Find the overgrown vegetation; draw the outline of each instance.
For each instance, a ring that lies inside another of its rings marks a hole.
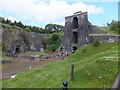
[[[94,47],[98,47],[100,44],[100,43],[99,39],[94,39],[93,44]]]
[[[24,30],[29,32],[33,32],[43,34],[49,34],[53,33],[57,31],[58,32],[62,30],[63,30],[64,26],[59,25],[55,24],[49,24],[45,26],[47,27],[52,26],[57,27],[55,31],[48,29],[50,28],[46,29],[47,28],[44,29],[41,27],[34,26],[24,25],[21,21],[17,22],[18,21],[11,22],[11,20],[7,19],[6,20],[2,17],[0,17],[0,20],[2,20],[2,25],[7,25],[8,27],[8,24],[11,28],[11,26],[14,27],[19,27]]]
[[[53,51],[54,52],[61,44],[62,40],[59,35],[55,34],[54,34],[50,37],[52,38],[47,38],[42,40],[44,47],[47,51]]]
[[[60,88],[64,87],[62,85],[63,80],[67,80],[68,82],[68,87],[71,88],[111,88],[113,83],[115,79],[118,74],[118,43],[103,43],[105,44],[100,44],[99,47],[93,47],[93,45],[89,45],[78,50],[73,54],[64,60],[53,63],[42,67],[36,68],[30,71],[25,71],[27,72],[20,73],[14,78],[6,80],[3,81],[3,88]],[[75,76],[73,81],[70,80],[70,71],[71,63],[74,63],[75,65]]]
[[[107,26],[103,26],[99,28],[101,29],[107,32],[107,33],[114,34],[120,34],[120,21],[111,20],[113,21],[111,23],[107,23]]]
[[[31,41],[30,43],[29,40],[30,42],[29,37],[30,39],[29,35],[25,34],[24,30],[25,31],[28,31],[25,33],[29,32],[35,34],[40,34],[42,36],[43,34],[43,38],[42,39],[44,40],[42,40],[46,51],[50,52],[53,51],[53,52],[61,45],[63,34],[63,30],[59,30],[54,31],[46,29],[41,28],[34,26],[28,26],[21,23],[23,22],[12,22],[9,20],[7,19],[6,21],[4,18],[0,17],[0,18],[2,21],[2,23],[0,23],[1,26],[3,26],[3,28],[7,28],[6,30],[10,32],[11,33],[17,32],[21,32],[20,35],[21,38],[22,36],[24,43],[25,41],[26,47],[27,45],[27,50],[30,50]],[[54,25],[55,27],[57,26],[56,30],[57,29],[61,28],[63,29],[63,26],[54,24],[48,24],[47,27]],[[3,42],[2,49],[3,52],[6,51],[6,48]],[[44,38],[45,35],[45,40]],[[46,38],[47,36],[47,40]],[[50,36],[52,37],[49,37]]]
[[[113,20],[109,26],[110,26],[110,30],[118,33],[119,35],[120,33],[120,21],[117,21]]]
[[[64,26],[55,24],[47,24],[45,27],[46,30],[48,30],[52,29],[54,31],[60,31],[64,30]]]

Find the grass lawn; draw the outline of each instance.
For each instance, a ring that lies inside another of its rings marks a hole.
[[[75,53],[68,57],[64,60],[58,61],[54,63],[38,68],[32,69],[34,70],[24,72],[19,74],[14,78],[6,80],[3,81],[3,88],[46,88],[62,88],[62,84],[63,80],[67,80],[68,82],[68,87],[71,88],[111,88],[114,81],[118,73],[118,43],[104,43],[97,47],[94,47],[91,45],[84,47],[76,51]],[[75,65],[75,77],[73,81],[70,80],[71,63],[74,63]]]
[[[5,26],[9,28],[14,28],[22,30],[23,29],[17,26],[13,26],[8,24],[0,23],[0,26],[4,25]],[[11,29],[11,31],[12,31],[12,30]]]
[[[101,30],[105,31],[110,34],[119,34],[117,32],[113,31],[111,31],[109,26],[103,26],[99,27]]]
[[[20,55],[28,55],[26,56],[33,55],[45,55],[45,52],[38,52],[35,51],[31,52],[26,52]]]

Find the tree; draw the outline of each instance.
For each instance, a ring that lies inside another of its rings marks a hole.
[[[24,26],[20,20],[17,24],[17,26],[18,26],[24,29]]]
[[[107,22],[107,26],[110,26],[110,23]]]
[[[7,19],[6,22],[6,24],[11,24],[11,21]]]
[[[52,36],[52,40],[55,41],[59,39],[59,36],[57,34],[53,34]]]
[[[120,21],[118,21],[112,20],[111,24],[110,25],[110,30],[118,33],[119,35],[120,33]]]
[[[43,39],[42,42],[46,50],[50,51],[54,51],[53,52],[60,46],[62,41],[60,37],[56,34],[53,34],[52,37]]]
[[[2,23],[5,23],[5,19],[1,17]]]
[[[15,21],[14,20],[14,25],[17,26],[17,22]]]

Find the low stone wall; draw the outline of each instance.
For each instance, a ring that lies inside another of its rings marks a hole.
[[[94,39],[100,39],[98,40],[102,43],[109,42],[120,42],[120,35],[116,35],[104,34],[89,34],[90,38],[90,42],[93,42]]]
[[[11,63],[11,61],[9,60],[1,60],[0,63],[4,64],[9,63]]]
[[[30,55],[30,60],[40,61],[41,59],[41,57],[37,55],[33,56],[34,55]]]

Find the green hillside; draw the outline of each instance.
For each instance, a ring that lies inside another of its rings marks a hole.
[[[62,88],[62,84],[63,80],[67,80],[68,82],[68,87],[71,88],[111,88],[112,85],[118,73],[118,43],[104,43],[97,47],[93,47],[93,45],[89,45],[80,49],[77,51],[72,55],[67,58],[64,59],[66,60],[56,61],[56,62],[42,67],[36,68],[35,67],[32,71],[28,71],[21,73],[20,73],[14,78],[6,80],[3,80],[3,88],[46,88]],[[75,77],[73,81],[70,80],[70,74],[71,68],[70,70],[71,64],[72,63],[76,64],[75,65]]]
[[[110,29],[110,26],[99,26],[100,29],[108,33],[109,34],[117,34],[119,33],[115,31],[111,31]]]
[[[107,23],[107,26],[99,26],[100,29],[110,34],[120,34],[120,28],[119,30],[120,25],[120,21],[112,20],[112,22],[111,23]]]

